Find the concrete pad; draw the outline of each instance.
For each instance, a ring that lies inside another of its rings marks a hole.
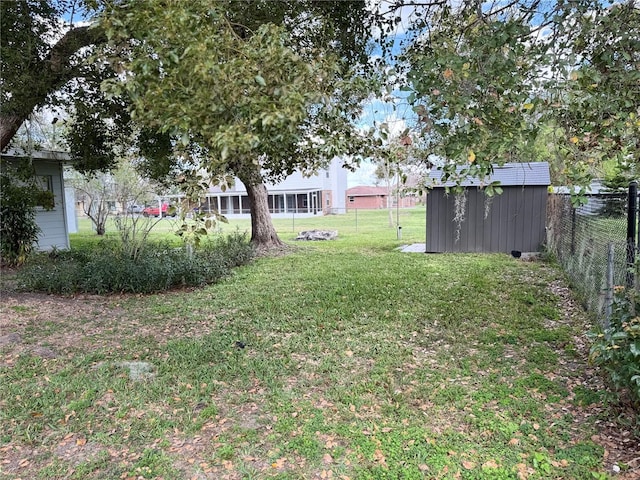
[[[425,253],[426,251],[426,244],[424,243],[418,243],[414,244],[408,245],[401,247],[399,247],[400,251],[406,253]]]

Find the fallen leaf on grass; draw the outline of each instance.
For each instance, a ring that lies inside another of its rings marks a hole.
[[[387,468],[386,459],[383,453],[380,449],[376,449],[374,453],[374,459],[382,466]]]
[[[330,449],[331,449],[338,445],[334,440],[330,438],[330,439],[327,440],[325,444],[325,448]]]
[[[475,464],[474,462],[468,461],[463,461],[462,464],[465,469],[470,470],[474,469],[476,465]]]
[[[486,462],[481,466],[484,468],[496,469],[500,467],[498,465],[494,460],[490,460]]]
[[[520,480],[524,480],[528,478],[528,469],[526,465],[527,464],[520,463],[516,465],[516,468],[518,472],[518,479]]]

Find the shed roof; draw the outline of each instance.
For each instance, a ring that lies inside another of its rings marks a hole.
[[[47,150],[37,150],[27,151],[19,148],[17,149],[10,149],[5,152],[1,153],[1,156],[7,158],[31,158],[37,160],[52,160],[56,161],[69,162],[71,158],[68,152]]]
[[[506,163],[501,166],[497,164],[493,166],[493,173],[481,183],[477,178],[467,177],[460,185],[465,187],[485,185],[496,181],[500,182],[500,186],[550,186],[550,179],[549,166],[547,162],[532,162],[530,163]],[[434,188],[455,186],[455,182],[449,181],[441,184],[442,170],[432,170],[429,176],[433,184]],[[457,168],[458,173],[463,167],[461,166]]]

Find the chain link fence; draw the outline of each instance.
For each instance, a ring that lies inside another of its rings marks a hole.
[[[577,208],[573,208],[570,195],[554,194],[549,196],[548,206],[547,247],[566,271],[574,289],[582,298],[587,309],[603,320],[606,316],[606,310],[612,286],[629,284],[628,253],[627,247],[628,225],[628,194],[606,194],[590,195],[586,204]],[[614,285],[608,285],[611,280]]]
[[[424,205],[415,207],[384,209],[367,209],[359,208],[341,209],[333,208],[329,214],[309,215],[304,215],[293,213],[286,215],[273,216],[273,222],[279,232],[285,236],[306,230],[319,229],[337,230],[339,234],[358,235],[362,236],[371,235],[380,235],[386,238],[399,238],[408,242],[419,242],[424,243],[426,228],[426,211]]]

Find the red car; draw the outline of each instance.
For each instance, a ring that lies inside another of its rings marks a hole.
[[[152,216],[156,217],[160,217],[160,209],[157,205],[152,207],[147,207],[143,209],[142,214],[143,216],[148,217]],[[176,215],[176,211],[174,207],[173,207],[168,204],[164,203],[161,208],[161,212],[163,217],[168,216],[174,217]]]

